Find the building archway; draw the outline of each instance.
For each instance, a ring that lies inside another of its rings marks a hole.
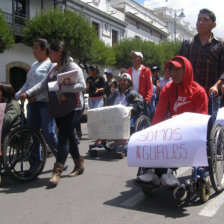
[[[29,69],[30,69],[30,65],[27,64],[22,62],[11,62],[13,63],[9,63],[6,67],[6,81],[12,85],[16,92],[22,87],[26,80],[26,75]]]

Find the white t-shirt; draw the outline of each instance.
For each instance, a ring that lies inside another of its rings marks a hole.
[[[136,70],[133,66],[132,71],[132,77],[133,89],[137,91],[138,93],[139,87],[139,76],[142,66],[142,65]]]
[[[127,102],[125,93],[124,93],[121,95],[120,96],[119,90],[115,90],[119,93],[118,94],[115,100],[113,105],[121,104],[125,106],[128,104]]]

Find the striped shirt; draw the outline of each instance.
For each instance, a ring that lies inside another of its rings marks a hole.
[[[206,89],[206,93],[220,78],[220,77],[224,72],[224,42],[221,41],[217,39],[212,35],[212,36],[209,40],[204,46],[202,45],[198,34],[192,39],[191,43],[188,41],[184,41],[179,52],[179,55],[184,56],[192,63],[192,65],[194,73],[194,81],[198,82],[198,83]]]

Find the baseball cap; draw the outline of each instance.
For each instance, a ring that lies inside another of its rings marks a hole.
[[[133,57],[134,55],[141,58],[142,60],[143,58],[143,54],[141,52],[133,51],[133,49],[130,53],[130,56]]]
[[[127,73],[123,73],[120,77],[120,79],[125,78],[129,80],[130,82],[131,80],[131,76]]]
[[[108,74],[112,76],[115,74],[111,71],[107,71],[105,72],[104,73],[104,74]]]
[[[181,60],[177,58],[173,58],[175,59],[172,59],[169,61],[165,63],[165,68],[170,68],[172,66],[179,68],[184,67],[184,62]]]

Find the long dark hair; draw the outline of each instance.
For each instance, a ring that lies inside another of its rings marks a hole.
[[[0,83],[0,89],[2,92],[2,99],[1,103],[8,103],[15,98],[15,93],[14,89],[11,84],[7,83]]]
[[[88,67],[92,72],[96,72],[96,75],[100,75],[98,74],[100,73],[98,67],[95,65],[91,65]]]
[[[49,56],[49,51],[48,44],[47,40],[42,38],[39,38],[35,40],[35,43],[38,43],[41,49],[44,50],[46,49],[46,55]]]
[[[68,70],[69,64],[71,61],[71,59],[68,53],[68,50],[65,45],[62,41],[55,41],[51,43],[50,44],[49,48],[54,51],[56,52],[60,50],[62,50],[61,61],[61,72],[64,72]]]

